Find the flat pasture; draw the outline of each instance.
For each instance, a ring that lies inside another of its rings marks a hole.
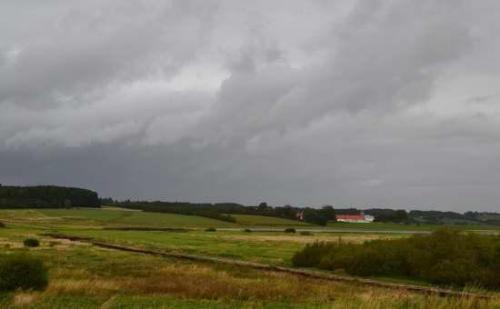
[[[0,210],[0,220],[7,226],[0,229],[0,246],[4,254],[22,252],[41,257],[49,268],[49,286],[44,292],[24,291],[0,293],[0,308],[295,308],[483,308],[500,307],[500,293],[488,292],[494,299],[488,300],[443,297],[359,284],[300,277],[295,275],[214,263],[181,260],[101,248],[82,242],[51,238],[45,233],[55,233],[92,238],[110,243],[168,252],[234,259],[240,261],[256,262],[279,266],[291,266],[291,257],[307,244],[319,241],[360,243],[368,240],[408,237],[408,234],[393,228],[390,233],[379,232],[380,226],[375,231],[351,232],[353,225],[344,225],[342,232],[336,232],[337,224],[327,227],[304,225],[289,220],[255,216],[236,216],[237,223],[224,222],[202,217],[112,209],[77,209]],[[124,230],[112,229],[125,226],[136,227],[190,228],[184,231],[171,230],[159,231]],[[28,237],[37,237],[41,242],[40,248],[23,248],[22,241]],[[297,233],[284,233],[284,229],[291,226],[297,229]],[[215,231],[206,231],[206,227],[215,227]],[[300,233],[301,229],[313,231],[309,233]]]

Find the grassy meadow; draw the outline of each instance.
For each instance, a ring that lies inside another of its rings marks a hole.
[[[43,233],[57,232],[69,235],[90,237],[107,242],[166,251],[236,259],[290,267],[292,255],[307,244],[319,241],[337,241],[359,243],[369,240],[408,237],[407,233],[390,225],[384,225],[392,233],[384,233],[380,225],[367,234],[365,225],[344,225],[345,231],[337,232],[337,226],[322,228],[301,224],[294,221],[255,216],[236,216],[237,222],[231,223],[200,217],[105,208],[93,209],[0,210],[0,220],[7,226],[0,229],[0,247],[3,253],[25,252],[43,259],[49,269],[49,286],[44,292],[19,291],[0,294],[0,308],[294,308],[500,308],[500,293],[481,291],[494,296],[490,301],[471,298],[428,296],[402,290],[383,288],[345,282],[336,282],[220,264],[179,260],[100,248],[81,242],[50,238]],[[190,228],[185,231],[149,231],[112,229],[124,227]],[[37,237],[41,242],[40,247],[25,249],[22,241],[29,237]],[[285,233],[281,230],[290,226],[297,228],[297,233]],[[300,232],[300,228],[317,230],[304,236]],[[257,227],[273,227],[277,231],[258,231]],[[215,232],[204,231],[209,227],[217,228]],[[251,232],[244,229],[257,228]]]

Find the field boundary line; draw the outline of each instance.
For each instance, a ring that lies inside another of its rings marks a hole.
[[[226,258],[170,252],[147,249],[116,244],[100,241],[90,237],[73,236],[54,233],[46,233],[42,235],[58,239],[66,239],[72,241],[86,242],[98,247],[128,252],[138,253],[157,256],[195,261],[225,264],[262,270],[266,271],[286,273],[309,278],[333,281],[346,282],[377,287],[403,290],[425,294],[432,294],[441,296],[464,297],[487,299],[492,297],[488,295],[468,292],[462,292],[449,289],[387,282],[371,279],[367,279],[328,273],[320,271],[302,269],[258,263],[240,260]]]

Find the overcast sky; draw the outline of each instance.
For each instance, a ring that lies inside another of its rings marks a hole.
[[[500,2],[496,0],[461,1],[457,0],[306,1],[300,0],[222,1],[25,0],[1,0],[0,5],[0,184],[51,184],[86,187],[115,198],[179,200],[212,202],[227,201],[256,204],[263,200],[272,205],[382,207],[417,209],[500,211]]]

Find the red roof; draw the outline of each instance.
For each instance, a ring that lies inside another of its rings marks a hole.
[[[365,219],[364,215],[360,214],[356,215],[336,215],[336,219],[339,220],[339,219],[348,220],[365,220]]]

